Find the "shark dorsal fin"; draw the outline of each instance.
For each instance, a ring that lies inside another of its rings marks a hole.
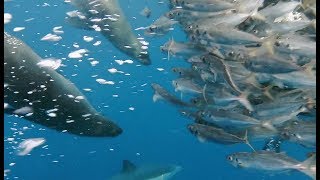
[[[123,160],[122,172],[124,173],[128,173],[133,172],[136,168],[136,167],[133,163],[128,160]]]

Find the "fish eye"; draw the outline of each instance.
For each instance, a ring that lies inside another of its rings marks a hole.
[[[179,70],[179,74],[182,75],[182,72],[180,71]]]
[[[257,32],[258,34],[258,30],[257,30],[252,31],[256,34]]]
[[[277,40],[275,43],[275,46],[280,46],[280,44]]]
[[[228,156],[227,158],[229,161],[233,161],[233,157],[232,156]]]
[[[289,136],[289,133],[288,132],[284,132],[280,134],[282,134],[282,136],[287,137]]]
[[[234,52],[232,51],[228,53],[229,56],[233,56],[234,54]]]

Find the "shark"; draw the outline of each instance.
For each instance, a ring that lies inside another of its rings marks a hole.
[[[166,180],[170,179],[176,174],[183,169],[181,168],[183,167],[176,165],[143,165],[138,167],[134,164],[128,160],[123,160],[123,164],[122,169],[120,173],[110,178],[110,180]]]
[[[115,137],[121,134],[123,130],[115,123],[98,112],[89,102],[77,87],[69,80],[52,68],[48,67],[38,66],[43,59],[30,47],[21,40],[4,31],[4,81],[5,85],[4,92],[4,101],[9,107],[5,108],[4,112],[9,115],[16,115],[19,117],[41,125],[61,132],[67,132],[78,136],[99,137]]]
[[[138,61],[144,65],[150,65],[151,63],[147,49],[146,42],[137,37],[134,33],[131,26],[126,17],[119,4],[118,0],[70,0],[70,4],[74,6],[78,10],[67,12],[67,16],[65,20],[67,23],[74,27],[87,30],[94,30],[99,32],[107,39],[118,49],[122,52]]]

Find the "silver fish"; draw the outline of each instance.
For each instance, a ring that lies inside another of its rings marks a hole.
[[[159,84],[153,83],[152,82],[151,87],[152,87],[154,91],[153,100],[155,102],[160,99],[164,99],[169,102],[175,105],[188,107],[193,105],[184,102],[172,95],[165,89],[161,86]]]
[[[251,152],[241,152],[232,154],[226,157],[229,162],[236,167],[239,167],[247,169],[252,169],[268,171],[275,172],[279,172],[297,170],[302,172],[315,180],[316,172],[312,165],[314,162],[314,156],[312,156],[303,162],[300,162],[288,156],[284,153],[278,153],[270,151],[265,151],[261,151]]]

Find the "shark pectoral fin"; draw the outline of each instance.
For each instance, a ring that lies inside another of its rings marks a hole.
[[[162,99],[162,97],[157,93],[156,92],[153,96],[153,102],[155,102],[160,99]]]
[[[67,16],[68,15],[65,19],[66,22],[72,26],[76,28],[88,30],[92,30],[94,29],[90,27],[91,23],[88,19],[84,16],[80,14],[78,13],[80,12],[74,11],[69,11],[71,12],[67,12]]]
[[[197,135],[197,140],[198,138],[199,142],[204,143],[206,142],[206,139],[204,137],[198,136]]]

